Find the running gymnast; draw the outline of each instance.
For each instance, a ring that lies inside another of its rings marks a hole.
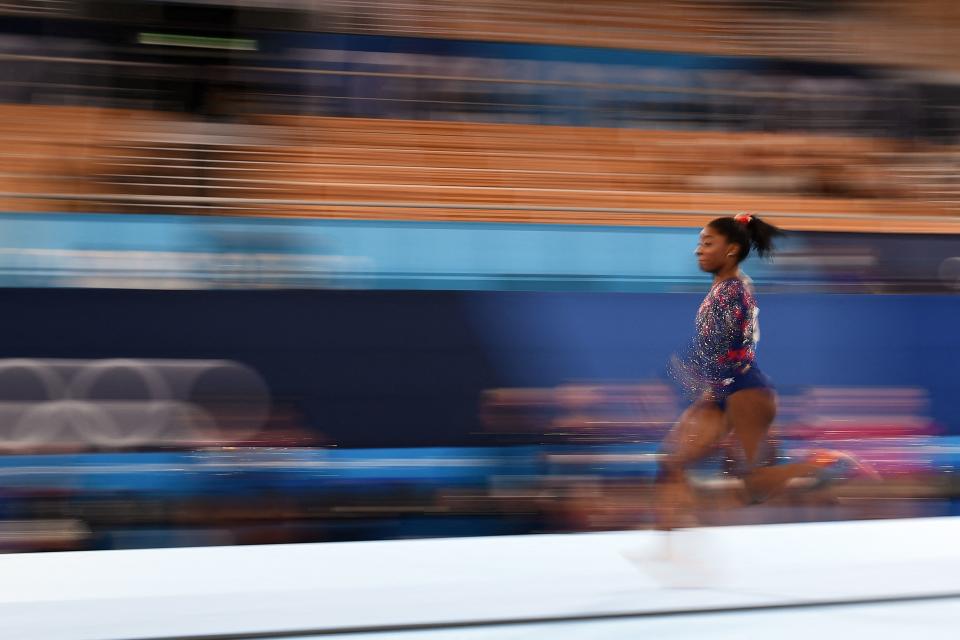
[[[773,240],[783,232],[754,215],[715,218],[701,232],[695,253],[700,270],[713,274],[713,282],[696,315],[696,336],[687,356],[671,361],[672,372],[694,399],[663,442],[655,489],[657,527],[666,530],[694,524],[694,495],[686,474],[687,467],[713,453],[730,436],[740,447],[737,474],[743,481],[743,503],[759,503],[781,492],[793,478],[811,478],[812,486],[821,487],[831,482],[873,472],[849,455],[838,451],[817,451],[801,462],[776,464],[770,432],[777,410],[777,398],[773,384],[756,363],[756,348],[759,338],[758,309],[750,279],[739,268],[753,248],[762,258],[773,252]]]

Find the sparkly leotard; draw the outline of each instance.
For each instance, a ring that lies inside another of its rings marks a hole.
[[[691,395],[699,397],[708,392],[722,407],[727,396],[742,389],[773,386],[756,366],[756,348],[759,338],[758,309],[749,279],[731,278],[717,283],[712,287],[698,309],[695,326],[696,336],[686,356],[676,363],[675,370],[679,380]]]

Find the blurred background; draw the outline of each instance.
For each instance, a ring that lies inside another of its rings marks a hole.
[[[944,515],[958,511],[960,450],[960,243],[960,7],[947,0],[665,0],[661,2],[542,0],[5,0],[0,6],[0,292],[0,551],[95,549],[380,539],[646,528],[652,525],[650,492],[658,443],[686,403],[665,375],[667,359],[692,335],[694,313],[709,283],[692,258],[699,227],[716,216],[752,211],[790,231],[772,262],[748,261],[764,314],[760,360],[779,386],[781,406],[776,429],[784,456],[826,447],[854,452],[881,472],[882,483],[848,484],[838,494],[799,493],[762,507],[735,510],[723,450],[696,472],[704,523],[721,524]]]

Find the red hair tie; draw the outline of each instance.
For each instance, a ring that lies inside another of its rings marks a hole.
[[[735,222],[746,226],[751,222],[753,218],[751,214],[743,213],[735,216],[734,218]]]

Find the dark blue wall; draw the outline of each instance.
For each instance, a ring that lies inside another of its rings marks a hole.
[[[478,399],[482,389],[505,386],[550,386],[573,380],[634,380],[661,375],[667,358],[689,338],[700,295],[660,294],[344,291],[139,291],[63,289],[5,289],[0,357],[184,357],[237,359],[257,368],[265,377],[275,397],[297,403],[314,427],[342,446],[413,446],[475,444],[479,442]],[[917,385],[932,392],[934,419],[960,433],[960,376],[955,375],[960,356],[960,296],[783,295],[761,293],[760,364],[781,385]]]

